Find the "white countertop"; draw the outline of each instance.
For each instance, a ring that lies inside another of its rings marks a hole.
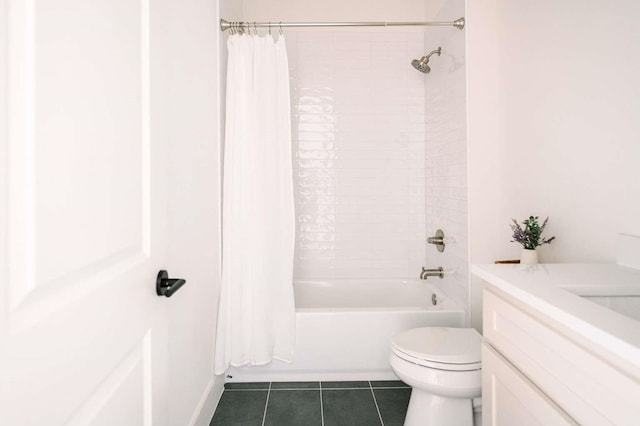
[[[471,272],[486,282],[489,286],[493,286],[556,321],[587,339],[595,345],[612,352],[632,364],[640,367],[640,322],[586,300],[578,296],[640,296],[640,270],[614,264],[544,264],[534,265],[482,264],[472,265]]]

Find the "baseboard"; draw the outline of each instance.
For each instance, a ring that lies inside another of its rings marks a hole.
[[[194,426],[209,426],[214,413],[222,395],[224,388],[224,380],[223,376],[213,376],[207,385],[193,415],[189,425]]]
[[[244,367],[230,370],[230,374],[227,377],[226,381],[230,383],[237,382],[288,382],[311,381],[344,381],[393,380],[400,380],[391,369],[385,370],[343,371],[325,371],[321,370],[305,371],[300,371],[256,372],[250,368]]]

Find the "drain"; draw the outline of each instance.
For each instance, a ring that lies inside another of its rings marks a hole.
[[[431,299],[432,305],[436,306],[438,302],[436,293],[432,293]]]

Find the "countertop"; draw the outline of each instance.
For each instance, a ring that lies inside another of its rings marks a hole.
[[[614,353],[628,363],[640,367],[640,322],[591,302],[579,296],[640,296],[640,270],[615,264],[540,264],[536,265],[479,264],[471,266],[471,272],[486,282],[487,286],[493,286],[519,301],[538,311],[583,337],[595,346]]]

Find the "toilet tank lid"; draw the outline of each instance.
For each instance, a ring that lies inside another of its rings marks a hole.
[[[480,354],[482,337],[475,329],[469,328],[426,327],[407,330],[400,333],[392,338],[391,343],[393,347],[415,358],[437,362],[453,364],[465,364],[478,363],[482,360]]]

